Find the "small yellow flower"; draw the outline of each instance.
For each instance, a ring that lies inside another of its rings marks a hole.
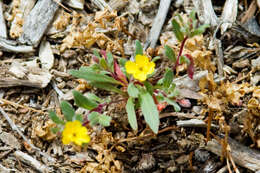
[[[78,145],[82,145],[84,143],[88,143],[90,140],[90,138],[88,134],[87,133],[87,128],[83,126],[82,125],[80,121],[76,120],[72,122],[69,122],[71,121],[66,122],[65,127],[62,133],[62,141],[65,145],[70,143],[73,142]]]
[[[136,55],[135,60],[135,62],[129,61],[127,61],[125,65],[126,71],[127,73],[132,74],[134,78],[142,82],[146,80],[147,76],[148,75],[152,73],[153,73],[155,67],[155,63],[149,61],[148,57],[147,57],[143,55]]]

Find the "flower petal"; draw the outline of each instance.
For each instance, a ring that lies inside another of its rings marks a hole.
[[[152,74],[154,71],[155,67],[155,63],[153,62],[149,62],[147,69],[147,74]]]
[[[147,57],[143,55],[136,55],[135,60],[136,64],[140,66],[145,66],[148,62],[149,64],[149,60],[148,57]]]
[[[131,61],[127,61],[125,65],[126,71],[127,73],[132,74],[136,72],[138,70],[136,64],[135,63]]]
[[[62,133],[62,141],[65,145],[70,143],[73,142],[78,145],[82,145],[84,143],[88,143],[90,140],[90,138],[88,134],[87,133],[87,128],[83,126],[82,125],[80,121],[74,120],[76,121],[70,122],[70,121],[65,124],[65,127]]]
[[[136,73],[133,75],[135,79],[136,79],[142,82],[146,80],[147,76],[146,73],[142,72],[138,72],[140,73]]]

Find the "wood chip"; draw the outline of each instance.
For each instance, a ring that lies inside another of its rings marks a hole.
[[[123,8],[128,4],[129,0],[110,0],[108,4],[109,4],[110,7],[114,10],[118,11],[122,9]]]
[[[10,133],[4,132],[3,131],[0,135],[0,139],[1,141],[9,146],[13,147],[11,148],[20,149],[21,147],[20,143],[17,139],[17,138]]]
[[[41,163],[40,162],[29,155],[23,152],[19,151],[15,151],[14,156],[15,154],[16,158],[25,163],[31,166],[36,170],[43,173],[51,171],[49,169],[49,168]]]
[[[44,41],[41,42],[39,52],[39,58],[41,62],[42,68],[45,69],[50,70],[52,67],[54,63],[54,56],[52,51],[51,46],[49,42],[44,40]]]
[[[1,27],[0,32],[0,37],[2,37],[6,38],[7,36],[7,31],[5,22],[3,12],[3,4],[1,0],[0,3],[0,29]]]
[[[215,13],[213,8],[212,1],[210,0],[192,0],[197,12],[198,12],[198,16],[200,21],[205,24],[210,24],[212,26],[217,26],[218,24],[218,19]]]
[[[51,0],[38,0],[36,4],[29,14],[26,18],[26,19],[23,26],[23,33],[19,39],[20,42],[24,44],[26,43],[35,47],[38,45],[48,26],[53,19],[54,16],[59,6],[55,1]],[[61,0],[56,1],[61,2]]]
[[[73,8],[83,10],[84,8],[84,0],[65,0],[64,3]]]
[[[106,9],[109,9],[107,10],[112,11],[112,8],[103,0],[91,0],[97,7],[103,11]]]
[[[238,8],[238,0],[227,0],[225,3],[224,8],[222,13],[221,18],[223,22],[221,26],[221,34],[222,34],[229,28],[230,28],[235,21],[237,16]]]

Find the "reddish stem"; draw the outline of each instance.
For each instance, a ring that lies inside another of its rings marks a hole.
[[[184,47],[186,40],[187,42],[188,37],[186,36],[183,40],[181,44],[181,45],[178,56],[177,57],[176,63],[173,68],[173,70],[175,70],[179,64],[179,61],[180,57],[182,54]]]

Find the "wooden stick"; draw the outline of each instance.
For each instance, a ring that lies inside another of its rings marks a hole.
[[[50,169],[46,166],[40,163],[40,162],[29,155],[23,152],[19,151],[15,151],[14,154],[16,157],[17,158],[28,165],[32,166],[35,169],[42,173],[44,173],[50,171]]]
[[[159,9],[156,16],[149,34],[148,40],[146,42],[144,46],[144,49],[146,49],[150,46],[151,48],[155,48],[156,44],[160,34],[162,28],[166,18],[171,2],[171,0],[161,0],[160,2]]]
[[[3,14],[3,4],[1,0],[0,3],[0,29],[1,27],[0,32],[0,37],[2,37],[6,38],[7,36],[7,31],[5,22]]]
[[[15,41],[11,40],[7,40],[6,38],[2,37],[0,37],[0,50],[1,50],[9,52],[24,53],[30,53],[35,51],[32,46],[20,45]]]

